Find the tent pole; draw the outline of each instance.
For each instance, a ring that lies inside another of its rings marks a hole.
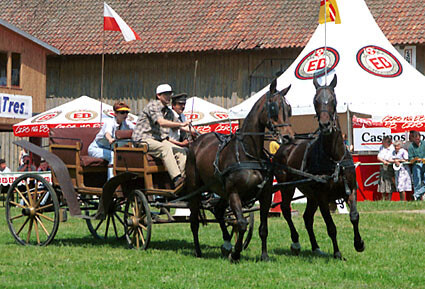
[[[351,116],[350,111],[347,103],[347,134],[348,142],[352,145],[354,146],[353,142],[352,131],[352,130]]]

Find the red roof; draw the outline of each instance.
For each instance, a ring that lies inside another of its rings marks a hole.
[[[108,0],[108,4],[140,35],[142,41],[125,42],[119,32],[105,31],[105,52],[115,54],[134,53],[188,52],[192,51],[235,50],[299,47],[304,47],[317,26],[319,6],[320,0],[161,0],[128,1]],[[102,54],[103,14],[103,2],[82,0],[59,0],[51,1],[29,0],[22,1],[10,0],[1,0],[0,5],[0,18],[14,25],[20,29],[59,49],[64,55],[93,54]],[[366,0],[368,6],[384,33],[393,44],[425,44],[425,0]]]

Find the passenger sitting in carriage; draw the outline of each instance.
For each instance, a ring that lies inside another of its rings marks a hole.
[[[123,102],[117,102],[113,105],[113,109],[115,114],[115,118],[108,118],[104,120],[104,123],[101,129],[98,133],[93,141],[88,148],[88,152],[89,156],[105,159],[109,162],[108,167],[108,180],[113,177],[113,149],[112,145],[115,141],[115,132],[118,130],[128,130],[134,128],[134,124],[127,119],[128,114],[130,110],[129,106]]]
[[[157,158],[161,158],[173,182],[175,189],[184,182],[186,158],[187,153],[185,149],[169,141],[169,128],[181,128],[186,127],[188,130],[189,121],[180,122],[174,121],[173,112],[168,106],[173,92],[171,86],[167,84],[160,84],[156,90],[156,99],[150,101],[140,113],[132,136],[132,140],[137,143],[148,143],[148,153]]]

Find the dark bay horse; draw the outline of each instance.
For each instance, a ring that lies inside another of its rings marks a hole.
[[[332,219],[329,208],[329,203],[342,198],[350,207],[350,218],[354,231],[354,247],[359,252],[364,251],[364,243],[359,233],[359,214],[357,210],[357,197],[356,193],[357,185],[355,168],[351,154],[344,144],[336,109],[337,102],[334,90],[337,83],[336,74],[329,86],[320,86],[315,77],[313,81],[316,88],[316,93],[313,101],[319,124],[319,133],[315,138],[305,139],[297,139],[291,144],[280,147],[274,157],[273,162],[277,164],[284,164],[290,167],[312,174],[320,176],[325,179],[327,183],[310,182],[300,183],[296,185],[307,198],[307,205],[303,217],[313,250],[316,254],[323,254],[317,243],[313,229],[314,215],[318,207],[326,224],[328,234],[332,241],[335,258],[343,259],[342,255],[338,248],[336,227]],[[281,206],[283,214],[290,228],[292,241],[291,250],[296,253],[300,252],[299,236],[292,221],[290,205],[296,187],[282,187],[282,202]],[[289,173],[278,169],[275,173],[276,178],[279,183],[296,181],[304,178],[295,173]]]
[[[235,134],[226,139],[214,133],[204,134],[197,138],[190,146],[186,166],[186,178],[187,192],[192,192],[201,187],[208,192],[218,194],[225,206],[230,206],[236,218],[238,235],[234,250],[229,256],[230,261],[239,261],[243,245],[243,237],[247,227],[247,222],[243,215],[242,209],[243,205],[258,199],[260,203],[261,222],[259,232],[262,242],[262,260],[268,260],[266,240],[268,235],[267,216],[271,204],[272,174],[269,157],[263,152],[265,128],[281,136],[293,136],[293,132],[289,122],[291,108],[284,98],[290,87],[285,88],[281,92],[276,91],[276,79],[270,86],[270,91],[257,101],[244,121],[241,129]],[[200,194],[196,194],[188,201],[191,212],[190,220],[194,243],[196,256],[201,258],[201,251],[198,238],[200,205],[201,199]],[[220,220],[224,210],[220,210],[223,212],[215,214],[220,224],[225,242],[230,242],[231,237]]]

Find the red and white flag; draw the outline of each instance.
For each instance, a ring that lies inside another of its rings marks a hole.
[[[125,41],[130,41],[138,39],[139,40],[141,39],[137,33],[130,27],[126,24],[122,18],[108,5],[104,1],[104,30],[119,31],[123,34]]]

